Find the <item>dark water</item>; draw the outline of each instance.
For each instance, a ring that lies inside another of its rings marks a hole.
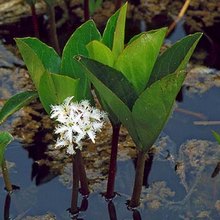
[[[216,144],[211,132],[211,130],[220,131],[219,125],[195,125],[194,122],[202,120],[219,121],[220,103],[219,95],[220,93],[220,88],[214,87],[202,94],[198,93],[190,93],[185,87],[183,90],[183,101],[178,103],[178,109],[174,111],[162,133],[161,137],[166,139],[165,147],[155,155],[150,171],[149,176],[145,176],[143,191],[143,199],[140,208],[134,213],[126,208],[126,200],[130,198],[132,191],[135,167],[133,160],[118,161],[118,169],[115,189],[120,195],[115,198],[112,203],[108,204],[100,194],[102,188],[97,192],[91,193],[88,199],[88,209],[80,213],[78,219],[91,220],[103,220],[107,219],[114,220],[140,220],[153,220],[200,219],[212,219],[217,220],[220,216],[220,186],[220,174],[213,178],[211,176],[216,166],[218,159],[220,160],[220,147]],[[39,150],[42,146],[35,143],[31,149],[31,153],[25,150],[19,142],[15,140],[8,147],[6,153],[6,160],[17,164],[10,169],[10,176],[12,183],[19,186],[20,190],[15,191],[11,196],[11,204],[5,207],[5,199],[7,195],[3,188],[4,186],[2,177],[0,180],[0,219],[4,219],[4,213],[10,212],[10,219],[16,220],[23,219],[27,216],[39,216],[44,215],[49,212],[55,215],[57,220],[71,219],[66,210],[70,207],[71,195],[71,189],[67,188],[60,182],[59,177],[52,173],[45,167],[39,170],[34,161],[38,159]],[[184,146],[193,140],[197,148],[193,148],[199,155],[194,158],[190,158],[190,154],[183,154]],[[174,32],[170,39],[173,42],[185,35],[185,31],[180,25],[178,31]],[[177,174],[178,168],[176,167],[179,162],[183,163],[185,169],[181,177]],[[189,111],[204,114],[205,120],[190,114]],[[218,58],[214,53],[216,61],[211,66],[218,67],[219,62]],[[206,47],[205,39],[201,44],[202,47]],[[83,198],[79,197],[79,207]],[[188,112],[177,111],[183,109],[188,110]],[[157,144],[160,146],[160,139]]]
[[[210,219],[218,219],[219,213],[214,209],[215,201],[220,200],[219,182],[220,184],[220,174],[213,178],[210,177],[215,167],[215,163],[208,165],[203,171],[197,186],[191,196],[184,202],[177,203],[183,200],[187,194],[175,171],[174,164],[165,158],[169,152],[174,158],[178,156],[179,146],[188,140],[194,139],[203,140],[214,141],[211,130],[218,130],[219,126],[194,126],[192,122],[198,119],[192,116],[176,111],[175,111],[164,129],[162,136],[169,136],[168,144],[159,157],[155,157],[150,174],[147,181],[150,187],[153,183],[164,181],[169,188],[175,192],[175,196],[165,198],[165,200],[173,204],[164,203],[158,210],[148,208],[149,201],[143,201],[142,206],[138,209],[143,219],[185,219],[189,212],[193,216],[189,219],[196,219],[200,212],[208,208]],[[11,219],[23,219],[27,216],[43,215],[50,212],[56,215],[56,219],[70,219],[67,210],[70,206],[71,194],[71,190],[64,187],[57,177],[53,178],[49,181],[43,184],[36,186],[35,179],[31,180],[33,160],[17,141],[13,141],[7,149],[6,156],[7,160],[15,163],[17,165],[10,169],[10,176],[13,183],[22,188],[12,194],[11,199],[10,215]],[[115,208],[115,213],[111,212],[111,218],[109,217],[108,204],[102,196],[98,193],[92,193],[88,199],[88,209],[79,215],[81,219],[89,220],[106,219],[133,219],[132,212],[127,210],[125,203],[131,194],[134,174],[134,164],[132,160],[118,161],[118,171],[116,181],[116,191],[121,195],[116,197],[113,201]],[[184,91],[183,101],[178,107],[201,113],[208,117],[209,120],[215,120],[219,118],[220,104],[220,100],[215,98],[220,93],[220,88],[214,88],[203,94],[186,94]],[[0,204],[1,210],[3,210],[6,194],[3,188],[3,181],[1,177],[0,182],[1,189],[0,194]],[[198,190],[202,190],[205,202],[201,205],[201,195]],[[190,177],[189,183],[195,181],[194,177]],[[191,170],[187,170],[185,175],[190,175]],[[3,214],[1,211],[1,219],[3,219]],[[208,160],[213,155],[208,155]],[[79,205],[82,199],[80,196]],[[198,206],[195,204],[197,199]]]

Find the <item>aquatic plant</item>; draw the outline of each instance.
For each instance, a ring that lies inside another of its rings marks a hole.
[[[187,36],[159,55],[160,51],[167,29],[163,28],[142,33],[135,36],[129,41],[126,47],[124,47],[124,19],[126,12],[126,6],[123,6],[119,14],[114,15],[108,23],[101,41],[92,41],[87,46],[91,59],[81,56],[77,56],[76,59],[84,68],[86,74],[93,84],[101,99],[109,109],[108,112],[112,112],[122,123],[127,129],[138,149],[138,157],[134,187],[132,197],[129,206],[134,207],[138,206],[140,198],[146,154],[159,135],[171,113],[173,104],[178,93],[186,76],[185,68],[198,42],[201,37],[201,33],[197,33]],[[107,31],[109,27],[111,31]]]
[[[66,147],[66,152],[71,155],[73,155],[73,176],[72,199],[70,211],[73,215],[74,214],[78,213],[77,201],[78,199],[79,179],[81,183],[81,190],[84,196],[88,196],[89,192],[88,187],[88,182],[86,177],[86,173],[82,162],[81,149],[82,151],[82,139],[88,138],[95,142],[96,132],[101,131],[104,121],[106,114],[98,109],[91,107],[88,101],[84,100],[78,103],[76,102],[72,102],[73,97],[67,97],[62,104],[52,106],[51,114],[51,118],[57,122],[57,125],[55,129],[55,133],[59,136],[56,143],[55,147],[57,148]]]
[[[13,189],[12,185],[10,181],[7,167],[4,155],[5,153],[6,148],[9,143],[13,140],[13,136],[8,132],[4,131],[6,132],[0,132],[0,164],[2,171],[4,181],[6,190],[10,193],[14,190]]]
[[[31,101],[37,97],[37,93],[33,91],[25,91],[27,92],[22,92],[15,95],[8,99],[0,110],[0,125],[7,120],[7,118],[20,109],[31,102]],[[7,167],[4,156],[7,145],[14,139],[12,135],[8,132],[6,131],[2,131],[4,132],[0,132],[0,165],[2,169],[3,177],[5,184],[6,189],[10,194],[13,190],[13,188],[10,181],[8,172]]]

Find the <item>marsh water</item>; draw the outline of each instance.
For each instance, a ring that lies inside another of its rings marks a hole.
[[[174,111],[153,148],[154,149],[145,167],[141,204],[137,210],[133,211],[127,209],[126,202],[130,197],[134,180],[136,156],[134,145],[124,128],[122,130],[120,138],[115,190],[118,195],[110,202],[105,200],[101,193],[105,192],[110,147],[111,129],[108,124],[103,132],[97,139],[97,146],[86,142],[83,155],[86,163],[87,172],[90,183],[91,193],[88,198],[79,197],[79,206],[82,210],[77,219],[92,220],[122,220],[139,219],[145,220],[208,219],[218,220],[220,216],[220,176],[219,172],[220,152],[220,147],[215,140],[212,134],[212,129],[219,132],[220,120],[220,80],[219,59],[217,53],[210,53],[212,46],[215,50],[220,43],[214,39],[211,47],[207,40],[202,41],[200,47],[188,68],[188,76],[174,106]],[[0,130],[9,129],[15,134],[15,140],[8,146],[5,157],[8,163],[11,182],[20,188],[9,197],[4,189],[3,179],[0,172],[0,219],[28,220],[37,219],[52,219],[63,220],[72,218],[67,210],[70,206],[71,198],[71,162],[66,156],[59,152],[53,152],[50,122],[39,104],[35,103],[24,109],[11,118],[2,126]],[[2,45],[0,53],[2,61],[0,71],[0,99],[3,100],[26,87],[29,80],[24,66],[21,60]],[[186,35],[185,30],[181,24],[167,40],[173,42]],[[205,50],[209,57],[205,61],[198,56]],[[8,44],[12,40],[13,35],[2,36]],[[138,22],[139,29],[148,28],[148,26]],[[216,31],[216,36],[220,34]]]

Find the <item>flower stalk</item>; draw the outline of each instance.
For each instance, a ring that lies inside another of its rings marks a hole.
[[[76,154],[73,156],[72,161],[72,169],[73,173],[72,178],[72,191],[71,204],[70,213],[74,215],[75,215],[79,212],[77,204],[78,203],[78,199],[79,183],[79,170],[78,165],[79,155],[79,151],[76,151]]]
[[[110,199],[114,198],[115,194],[114,190],[115,180],[117,168],[117,159],[118,147],[119,133],[121,124],[112,125],[112,129],[113,130],[111,146],[111,154],[109,168],[108,174],[107,191],[105,195],[106,199]]]
[[[77,158],[78,162],[79,175],[80,185],[80,190],[79,188],[80,193],[84,196],[82,197],[88,197],[89,193],[90,193],[89,189],[88,180],[86,175],[86,171],[85,168],[84,163],[81,152],[80,150],[77,150],[77,154],[78,154]]]

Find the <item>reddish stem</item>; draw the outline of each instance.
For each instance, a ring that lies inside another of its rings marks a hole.
[[[76,155],[73,156],[72,163],[73,178],[72,181],[72,191],[71,204],[70,213],[74,215],[78,213],[78,209],[77,205],[78,199],[79,183],[79,176],[78,161],[79,153],[78,155],[79,150],[78,152],[77,150]]]
[[[84,0],[84,21],[86,21],[90,19],[89,6],[89,0]]]
[[[88,180],[87,178],[84,164],[81,152],[80,150],[77,150],[78,154],[78,167],[79,171],[80,187],[80,192],[82,195],[87,197],[89,194],[90,193],[88,184]]]
[[[36,12],[35,4],[31,4],[30,6],[32,14],[32,20],[34,31],[35,37],[39,38],[40,34],[39,36],[39,26],[37,17]]]
[[[120,126],[122,125],[118,124],[116,125],[112,125],[113,132],[112,137],[112,141],[111,145],[112,145],[111,149],[111,153],[109,169],[108,176],[107,191],[105,195],[106,198],[109,199],[113,198],[115,195],[114,189],[115,179],[117,167],[117,160],[118,144],[119,136]]]

